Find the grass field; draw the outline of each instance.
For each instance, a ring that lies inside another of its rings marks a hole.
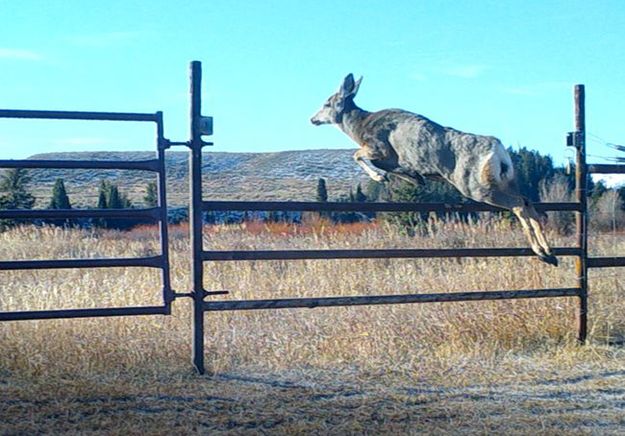
[[[206,360],[212,376],[195,376],[190,365],[191,303],[187,300],[175,301],[172,316],[15,322],[0,323],[0,434],[81,433],[169,434],[173,432],[300,433],[460,432],[465,433],[622,433],[625,429],[625,324],[622,273],[619,269],[593,270],[590,279],[590,340],[586,347],[576,346],[576,298],[220,313],[206,315]],[[446,292],[575,286],[573,258],[562,258],[560,268],[549,267],[532,258],[491,259],[278,261],[206,263],[206,289],[231,291],[225,298],[241,299],[304,296]],[[525,246],[522,234],[508,223],[486,220],[474,225],[431,223],[425,234],[411,238],[382,225],[366,224],[331,226],[318,221],[300,226],[255,223],[206,227],[205,248],[218,249],[460,247]],[[16,271],[0,273],[0,311],[15,310],[160,304],[160,273],[147,269],[95,269],[89,270]],[[124,233],[25,227],[0,234],[0,259],[103,257],[151,255],[158,251],[156,231],[147,227]],[[189,291],[189,257],[186,227],[172,228],[172,280],[176,291]],[[609,233],[590,238],[592,254],[615,255],[625,250],[625,234]],[[573,238],[549,234],[554,246],[573,245]]]

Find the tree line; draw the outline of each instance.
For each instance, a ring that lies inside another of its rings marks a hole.
[[[27,170],[22,168],[7,169],[0,176],[0,209],[32,209],[35,204],[35,198],[28,190],[28,185],[31,180]],[[131,228],[144,222],[134,219],[100,219],[60,219],[38,220],[42,223],[61,226],[96,227],[121,230]],[[100,184],[96,209],[128,209],[134,207],[127,195],[119,189],[118,185],[102,179]],[[58,178],[53,185],[50,198],[47,204],[47,209],[64,210],[71,210],[73,207],[62,178]],[[155,182],[150,182],[146,185],[143,200],[145,207],[156,207],[158,203],[157,187]],[[10,227],[24,222],[24,220],[4,219],[0,221],[0,230],[4,230]]]

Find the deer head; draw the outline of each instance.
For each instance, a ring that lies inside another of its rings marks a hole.
[[[346,76],[341,85],[336,93],[329,97],[322,107],[311,119],[311,123],[315,125],[330,124],[340,124],[346,109],[352,108],[353,99],[358,91],[362,78],[356,81],[351,73]]]

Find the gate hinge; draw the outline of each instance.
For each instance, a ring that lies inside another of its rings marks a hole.
[[[202,298],[203,299],[207,297],[207,296],[218,295],[228,295],[229,291],[224,290],[214,291],[208,291],[203,289],[201,292]],[[174,297],[177,298],[185,297],[192,298],[194,297],[194,292],[189,292],[185,293],[174,293]]]
[[[189,146],[191,142],[187,141],[182,142],[180,141],[170,141],[170,140],[166,138],[162,138],[158,145],[160,149],[164,150],[168,149],[173,146]]]

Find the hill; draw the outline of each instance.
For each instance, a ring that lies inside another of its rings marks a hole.
[[[203,157],[203,190],[205,199],[276,200],[314,200],[316,192],[317,180],[321,177],[326,179],[330,198],[335,198],[346,193],[360,181],[366,180],[366,176],[354,162],[352,158],[353,150],[314,150],[259,153],[204,152]],[[146,184],[155,178],[153,173],[141,171],[111,170],[79,170],[35,169],[29,170],[32,178],[30,189],[37,198],[37,207],[44,206],[49,199],[56,178],[63,178],[73,204],[81,207],[96,206],[100,181],[104,179],[119,185],[122,191],[128,194],[134,205],[142,204]],[[171,206],[187,205],[188,185],[188,153],[174,150],[166,155],[168,200]],[[106,160],[141,160],[154,158],[154,152],[67,152],[63,153],[47,153],[32,155],[30,159]]]

